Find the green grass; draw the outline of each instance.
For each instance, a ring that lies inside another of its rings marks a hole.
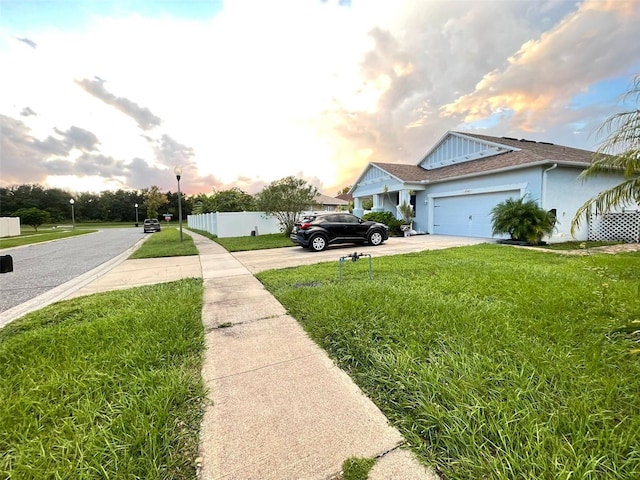
[[[191,237],[183,231],[183,241],[180,243],[180,237],[179,230],[174,228],[164,228],[159,232],[148,234],[148,238],[144,242],[129,258],[133,259],[184,256],[198,255],[198,251]]]
[[[204,345],[204,335],[200,316],[203,286],[200,279],[187,279],[176,282],[88,296],[58,303],[19,319],[0,329],[0,478],[25,479],[78,479],[99,478],[122,479],[194,479],[199,429],[205,392],[200,374]]]
[[[84,234],[96,232],[98,230],[77,230],[40,231],[36,232],[32,230],[22,233],[21,236],[15,237],[5,237],[0,240],[0,249],[10,248],[61,239]]]
[[[339,284],[337,262],[261,273],[258,277],[321,346],[344,368],[401,432],[421,459],[453,479],[496,479],[640,478],[640,356],[631,352],[638,347],[637,335],[614,332],[640,318],[640,253],[564,257],[492,244],[373,259],[374,280],[367,280],[367,262],[350,262],[343,270],[343,282]]]
[[[288,236],[281,233],[260,235],[254,237],[250,236],[236,237],[219,238],[205,231],[197,230],[192,230],[213,240],[225,248],[228,252],[232,252],[267,249],[287,247],[291,247],[295,246]]]
[[[369,471],[372,469],[376,462],[376,459],[372,458],[363,458],[351,457],[343,462],[342,469],[343,471],[342,480],[367,480]]]

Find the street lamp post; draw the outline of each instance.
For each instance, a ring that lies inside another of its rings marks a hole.
[[[72,229],[75,230],[75,221],[74,208],[74,204],[75,202],[73,198],[71,199],[70,199],[72,218]]]
[[[183,240],[182,222],[181,199],[180,182],[182,171],[181,165],[174,168],[174,173],[175,173],[178,185],[178,208],[179,224],[180,238],[180,242],[184,241]]]
[[[134,204],[135,210],[135,227],[138,227],[139,223],[138,216],[138,206],[140,206],[136,203]]]

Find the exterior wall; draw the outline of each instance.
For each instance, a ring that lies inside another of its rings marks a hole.
[[[4,237],[19,236],[21,232],[20,227],[20,217],[0,217],[0,237]]]
[[[555,242],[569,241],[575,239],[571,236],[570,229],[572,220],[576,212],[584,203],[604,190],[608,189],[620,184],[622,178],[618,175],[603,175],[583,181],[576,178],[583,170],[559,167],[547,172],[545,202],[543,206],[546,210],[557,209],[557,217],[556,232],[551,236],[550,241]],[[576,232],[575,240],[588,240],[588,222],[583,220],[581,228]]]
[[[280,225],[276,218],[271,216],[267,216],[264,212],[216,212],[197,215],[189,215],[187,218],[187,224],[189,228],[207,231],[209,233],[214,234],[221,238],[241,236],[250,236],[252,231],[256,231],[256,235],[265,234],[281,233]]]
[[[469,202],[483,198],[482,194],[519,191],[521,195],[529,194],[534,199],[539,200],[542,194],[542,170],[539,166],[532,168],[456,180],[429,185],[425,191],[416,191],[416,217],[414,221],[414,229],[419,232],[434,233],[434,198],[449,197],[469,195]],[[486,205],[484,210],[492,208],[496,205]],[[473,206],[477,209],[482,207],[478,205]]]

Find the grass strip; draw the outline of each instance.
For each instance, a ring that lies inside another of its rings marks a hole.
[[[453,479],[500,478],[613,478],[617,479],[640,478],[640,359],[637,335],[618,331],[640,317],[640,253],[564,256],[492,245],[475,246],[373,259],[374,280],[368,280],[366,262],[350,262],[339,284],[337,262],[260,273],[258,277],[307,331],[356,382],[398,428],[421,459]]]
[[[0,239],[0,249],[4,249],[56,240],[95,232],[98,230],[70,230],[68,231],[42,232],[29,232],[17,237],[7,237]]]
[[[151,258],[198,255],[198,251],[191,237],[183,231],[183,240],[181,243],[179,230],[174,228],[166,228],[158,232],[152,233],[138,249],[129,257],[130,259]]]
[[[227,251],[232,252],[256,250],[276,248],[291,247],[295,246],[288,236],[281,233],[260,235],[256,236],[248,236],[220,238],[205,231],[193,229],[193,231],[213,240],[225,248]]]
[[[187,279],[176,282],[93,295],[58,303],[19,319],[0,330],[0,478],[75,479],[95,478],[194,479],[199,429],[205,392],[200,373],[204,344],[200,314],[202,302],[202,283],[200,279]]]

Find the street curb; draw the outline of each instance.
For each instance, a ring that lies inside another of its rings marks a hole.
[[[1,328],[18,318],[23,316],[31,312],[45,307],[67,297],[79,289],[100,277],[127,259],[148,237],[144,237],[119,255],[89,271],[67,282],[52,289],[45,293],[12,308],[0,313],[0,328]]]

